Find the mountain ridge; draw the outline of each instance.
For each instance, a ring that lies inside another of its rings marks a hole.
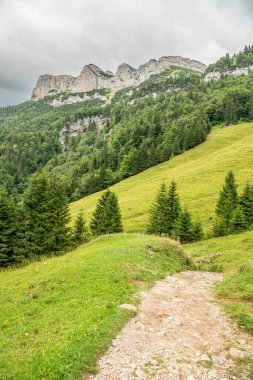
[[[199,61],[181,57],[179,56],[163,56],[157,60],[153,58],[146,63],[141,65],[136,69],[125,63],[120,64],[115,74],[114,74],[109,71],[104,71],[96,65],[92,64],[85,65],[80,74],[76,77],[69,75],[56,75],[44,74],[39,77],[36,85],[32,93],[32,99],[37,100],[46,96],[68,91],[72,93],[92,91],[98,89],[107,88],[117,90],[127,87],[139,84],[148,79],[151,75],[159,73],[173,66],[177,66],[199,72],[203,74],[207,66]]]

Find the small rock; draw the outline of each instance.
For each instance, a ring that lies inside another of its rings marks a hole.
[[[119,308],[133,311],[137,311],[137,307],[133,305],[129,304],[123,304],[118,306]]]
[[[243,358],[247,356],[247,353],[243,351],[233,348],[230,348],[229,353],[232,357],[236,357]]]
[[[195,380],[195,377],[192,375],[191,375],[187,377],[187,380]]]
[[[208,355],[206,354],[202,354],[199,359],[201,361],[210,361],[210,359]]]

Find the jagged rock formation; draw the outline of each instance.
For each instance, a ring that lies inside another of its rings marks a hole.
[[[253,64],[252,66],[241,68],[236,68],[235,70],[229,71],[222,73],[218,71],[214,71],[209,73],[205,75],[205,81],[210,82],[208,81],[216,80],[220,79],[222,75],[225,76],[231,76],[246,75],[251,71],[253,70]]]
[[[51,106],[56,107],[60,107],[64,105],[72,104],[81,102],[86,101],[92,100],[99,99],[103,102],[105,102],[108,100],[107,96],[101,95],[98,93],[93,94],[95,95],[91,95],[83,94],[83,96],[75,95],[71,95],[66,99],[62,99],[61,97],[58,99],[55,98],[51,103],[49,103]]]
[[[109,119],[105,117],[95,116],[91,116],[93,117],[88,117],[81,119],[77,120],[75,123],[69,124],[63,127],[60,132],[59,139],[59,140],[63,146],[64,150],[66,147],[66,138],[69,137],[73,137],[79,135],[90,125],[94,123],[98,131],[102,129],[105,126]]]
[[[44,97],[62,92],[72,92],[70,93],[86,92],[98,89],[107,88],[117,90],[130,86],[137,85],[146,80],[153,74],[157,74],[167,69],[172,66],[175,66],[190,69],[201,73],[205,71],[206,67],[203,63],[185,58],[174,56],[170,56],[166,57],[161,57],[158,61],[154,59],[136,69],[133,68],[125,63],[120,65],[115,75],[108,71],[104,71],[92,64],[84,66],[84,67],[79,76],[76,78],[72,76],[66,75],[53,76],[48,74],[40,76],[34,89],[32,95],[32,99],[36,100]]]

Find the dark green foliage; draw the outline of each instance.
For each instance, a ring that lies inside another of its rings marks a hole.
[[[82,210],[78,215],[75,221],[73,232],[73,237],[74,243],[78,244],[82,244],[87,241],[87,229],[83,215]]]
[[[173,180],[170,185],[167,197],[167,203],[166,207],[167,211],[166,222],[166,232],[170,235],[168,236],[172,236],[173,232],[174,229],[181,210],[180,201],[179,197],[177,193],[177,186],[175,181]]]
[[[240,202],[247,227],[249,227],[253,225],[253,185],[246,183],[245,187],[244,185],[243,193],[240,199]]]
[[[214,236],[224,236],[230,233],[240,232],[246,229],[251,227],[253,222],[253,186],[248,183],[245,184],[241,197],[238,196],[237,191],[237,186],[234,174],[231,170],[226,174],[225,183],[221,192],[217,203],[216,210],[217,218],[214,227]]]
[[[67,246],[69,242],[69,228],[66,226],[69,221],[69,210],[63,186],[57,181],[50,181],[50,178],[43,172],[32,177],[28,187],[24,194],[23,205],[23,211],[25,216],[26,230],[26,239],[29,252],[34,255],[38,255],[58,251],[64,250]]]
[[[250,46],[245,46],[244,50],[230,57],[228,53],[226,56],[221,58],[214,64],[209,65],[206,71],[206,72],[219,71],[223,73],[226,72],[230,71],[237,68],[249,67],[249,66],[253,65],[253,46],[248,45]]]
[[[193,222],[192,229],[192,240],[194,241],[198,241],[203,239],[204,235],[203,227],[201,222],[199,220],[195,222]]]
[[[17,219],[16,221],[17,216],[15,210],[14,204],[12,200],[7,197],[6,191],[2,190],[0,196],[0,267],[5,267],[15,263],[22,260],[18,253],[18,232]]]
[[[235,209],[236,209],[239,203],[239,201],[237,191],[237,186],[234,174],[232,170],[230,170],[227,174],[225,178],[225,182],[221,191],[219,197],[216,208],[216,213],[218,217],[222,219],[225,224],[226,231],[229,232],[229,230],[231,226],[231,218]]]
[[[163,182],[157,194],[154,202],[150,211],[149,218],[149,225],[147,231],[148,233],[161,235],[164,234],[168,233],[168,198],[166,185]]]
[[[99,200],[90,225],[91,230],[94,235],[109,234],[114,233],[118,233],[123,231],[120,208],[119,207],[118,200],[115,194],[108,189],[101,197]]]
[[[231,232],[241,232],[244,230],[245,230],[247,224],[246,223],[242,207],[239,204],[234,211],[231,218],[231,226],[230,228]]]
[[[174,237],[180,240],[181,243],[185,243],[190,242],[194,240],[193,228],[192,217],[190,213],[187,209],[183,209],[185,210],[181,210],[179,217],[177,220],[176,226],[174,232]]]

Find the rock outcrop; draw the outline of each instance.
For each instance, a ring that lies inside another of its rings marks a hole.
[[[203,73],[207,67],[203,63],[193,60],[176,56],[169,56],[167,57],[161,57],[158,61],[154,59],[136,69],[125,63],[119,66],[115,74],[114,74],[109,71],[104,71],[92,64],[86,65],[83,69],[78,77],[66,75],[53,76],[48,74],[40,76],[32,93],[32,99],[36,100],[51,95],[63,92],[77,93],[82,92],[86,92],[98,89],[106,88],[110,89],[117,90],[130,86],[137,85],[146,80],[153,74],[157,74],[173,66],[175,66],[189,69]]]
[[[222,73],[218,71],[214,71],[209,73],[205,75],[205,81],[208,82],[213,81],[211,80],[216,80],[220,79],[222,75],[225,76],[231,76],[246,75],[251,71],[253,70],[253,65],[250,65],[252,66],[241,68],[237,68],[233,70]]]
[[[77,136],[83,132],[89,125],[94,124],[96,127],[97,131],[100,131],[105,126],[109,119],[105,117],[95,116],[91,116],[93,117],[87,117],[82,119],[78,119],[75,123],[69,124],[63,127],[62,128],[60,132],[59,139],[59,140],[63,146],[64,150],[66,148],[66,144],[65,141],[67,137],[73,137]]]

